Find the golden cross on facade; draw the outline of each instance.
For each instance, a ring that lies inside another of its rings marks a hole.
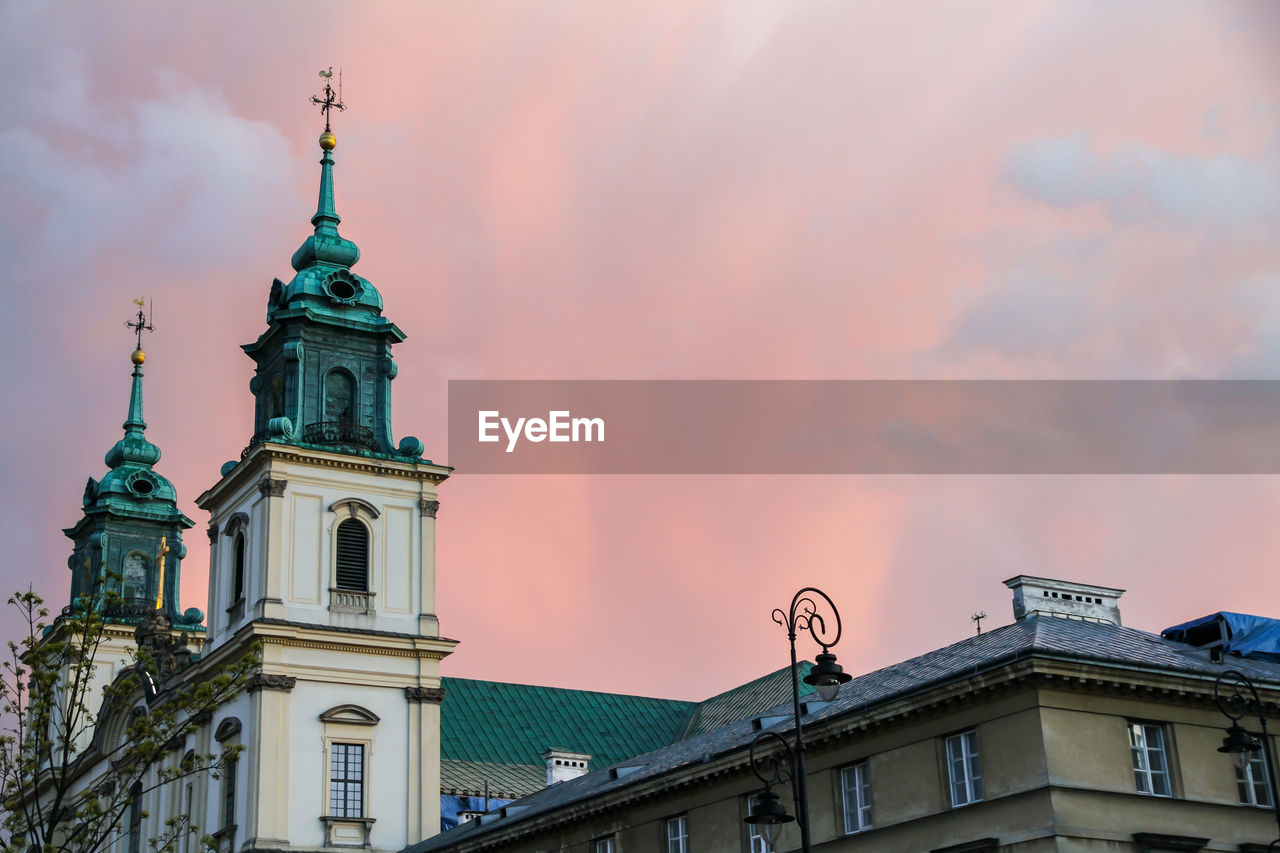
[[[163,604],[164,580],[166,556],[171,550],[167,544],[167,538],[162,535],[159,545],[159,549],[156,556],[158,568],[158,578],[157,597],[155,605],[155,610],[163,610]]]

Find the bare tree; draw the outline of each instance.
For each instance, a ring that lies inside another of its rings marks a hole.
[[[179,761],[173,758],[211,714],[242,691],[261,661],[257,647],[235,659],[215,665],[193,661],[186,634],[174,637],[165,618],[157,611],[138,613],[134,641],[124,670],[100,691],[99,658],[114,623],[105,615],[122,611],[118,594],[108,590],[80,600],[49,623],[44,601],[32,591],[16,593],[7,602],[19,611],[27,629],[20,641],[11,641],[0,679],[0,798],[0,849],[5,853],[96,853],[106,850],[126,832],[136,833],[147,793],[198,773],[218,776],[237,756],[240,746],[228,746],[207,755],[187,750]],[[182,840],[201,831],[185,813],[168,819],[160,835],[147,840],[155,853],[174,853]]]

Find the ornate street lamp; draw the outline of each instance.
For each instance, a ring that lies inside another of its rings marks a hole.
[[[797,632],[807,630],[822,648],[804,681],[815,687],[820,698],[827,702],[834,700],[841,685],[852,678],[843,671],[830,649],[839,642],[842,628],[839,614],[830,596],[814,587],[805,587],[795,594],[788,613],[775,608],[772,619],[787,630],[790,647],[795,744],[792,748],[782,736],[772,732],[763,732],[752,742],[750,754],[752,770],[765,785],[746,819],[747,823],[757,825],[772,850],[772,829],[779,824],[795,820],[785,809],[770,788],[787,774],[790,778],[794,802],[797,810],[803,851],[809,853],[811,848],[800,700],[796,645]],[[755,751],[758,744],[773,739],[781,742],[789,771],[785,772],[774,754],[756,759]],[[825,617],[819,610],[819,602],[824,602],[831,615]]]
[[[790,745],[781,735],[771,731],[763,731],[757,735],[750,746],[749,761],[752,770],[765,786],[764,790],[756,795],[747,822],[755,825],[771,851],[774,847],[775,831],[782,825],[794,821],[795,817],[786,811],[778,795],[771,790],[773,785],[785,780],[794,782],[795,775],[794,758]],[[771,740],[777,741],[781,748],[779,752],[757,756],[756,751],[760,745]]]
[[[1216,679],[1214,687],[1214,699],[1219,708],[1231,721],[1221,746],[1218,751],[1235,757],[1243,778],[1248,782],[1252,779],[1248,772],[1248,765],[1252,755],[1261,751],[1266,771],[1271,804],[1280,829],[1280,801],[1277,797],[1275,769],[1265,713],[1262,702],[1255,686],[1245,675],[1235,670],[1228,670]],[[1261,739],[1253,737],[1239,723],[1248,710],[1250,696],[1256,706],[1261,728]],[[1280,845],[1280,837],[1267,847],[1273,849]],[[1223,695],[1223,687],[1230,688],[1230,695]]]

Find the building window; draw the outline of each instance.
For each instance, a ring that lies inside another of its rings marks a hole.
[[[952,807],[958,807],[983,800],[976,730],[971,730],[946,738],[946,752]]]
[[[364,748],[363,744],[332,743],[330,749],[330,801],[329,814],[334,817],[359,818],[364,816],[363,804],[364,782]]]
[[[867,761],[841,769],[840,773],[845,833],[852,833],[872,828],[869,778]]]
[[[666,823],[667,853],[688,853],[688,838],[687,815],[681,815],[667,819]]]
[[[1172,796],[1164,732],[1161,725],[1132,722],[1129,725],[1129,737],[1136,787],[1139,792],[1160,796]]]
[[[141,782],[135,784],[131,790],[128,812],[127,853],[139,853],[141,846],[142,804],[141,806],[142,789]]]
[[[193,813],[194,794],[193,787],[193,783],[187,783],[185,791],[185,808],[183,813],[187,820],[186,827],[189,831],[183,836],[182,849],[185,853],[190,853],[193,839],[196,834],[191,823],[191,817]]]
[[[367,591],[369,587],[368,578],[368,561],[369,539],[368,530],[363,523],[353,518],[348,518],[339,523],[336,535],[336,585],[338,589],[357,591]]]
[[[235,825],[235,817],[236,782],[238,762],[236,759],[230,759],[226,763],[222,772],[223,778],[223,804],[222,827],[227,830]]]
[[[774,848],[768,838],[764,835],[763,824],[747,823],[748,833],[748,853],[774,853]],[[747,799],[747,815],[752,814],[758,806],[758,796],[753,794]]]
[[[615,853],[616,847],[614,835],[598,839],[593,842],[593,853]]]
[[[233,550],[233,564],[231,598],[233,604],[241,601],[244,597],[245,563],[246,547],[244,533],[237,532],[234,539]]]
[[[1274,803],[1270,786],[1270,782],[1265,759],[1265,750],[1249,754],[1246,762],[1235,762],[1235,770],[1240,800],[1244,804],[1270,807]],[[1253,736],[1260,739],[1260,735]]]

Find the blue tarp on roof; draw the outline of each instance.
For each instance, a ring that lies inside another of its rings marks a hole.
[[[1218,625],[1224,651],[1244,657],[1280,662],[1280,620],[1238,613],[1222,611],[1165,629],[1160,635],[1165,638],[1194,645],[1203,645],[1207,640],[1202,638],[1214,624]]]
[[[462,822],[459,816],[463,813],[474,815],[483,814],[506,805],[513,801],[505,799],[447,795],[441,795],[441,831],[455,828]]]

